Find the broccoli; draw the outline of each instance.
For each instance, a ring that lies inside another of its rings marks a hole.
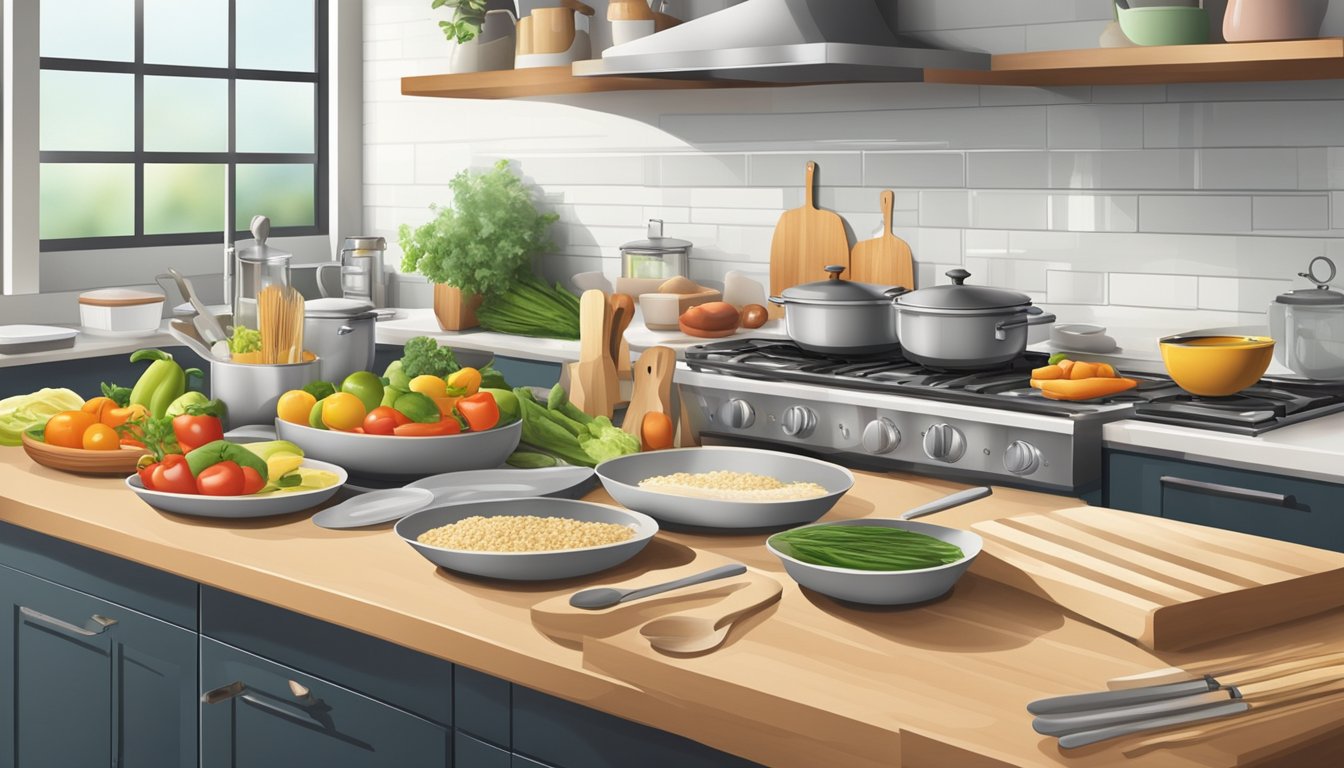
[[[260,332],[240,325],[233,327],[233,335],[228,342],[231,353],[242,354],[261,351],[262,345]]]
[[[641,446],[639,440],[618,428],[606,416],[599,416],[586,426],[589,435],[580,435],[578,439],[584,453],[596,463],[628,454],[639,453]]]
[[[440,347],[435,339],[425,336],[410,338],[405,344],[401,367],[406,376],[411,379],[421,375],[430,375],[445,377],[459,370],[453,351],[448,347]]]

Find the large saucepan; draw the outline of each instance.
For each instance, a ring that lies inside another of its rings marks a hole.
[[[1029,326],[1054,322],[1055,316],[1033,306],[1030,297],[1012,291],[964,284],[970,273],[960,268],[947,273],[954,283],[910,291],[842,280],[843,266],[826,267],[831,279],[789,288],[769,301],[788,307],[787,327],[791,339],[805,350],[841,356],[864,356],[900,349],[906,359],[932,368],[954,370],[980,370],[1009,362],[1025,352]]]

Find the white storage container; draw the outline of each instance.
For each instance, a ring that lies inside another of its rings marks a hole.
[[[127,288],[110,288],[84,292],[79,298],[82,331],[95,335],[145,335],[157,332],[162,322],[165,298],[163,294]]]

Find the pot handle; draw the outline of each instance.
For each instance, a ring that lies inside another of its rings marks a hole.
[[[1024,314],[1013,319],[998,323],[995,327],[995,340],[1002,341],[1006,339],[1006,331],[1015,328],[1023,326],[1033,326],[1051,323],[1055,322],[1056,318],[1054,314],[1048,313],[1036,307],[1029,307]]]
[[[768,302],[773,304],[782,306],[786,304],[785,300],[781,297],[775,296],[771,296],[767,298]]]

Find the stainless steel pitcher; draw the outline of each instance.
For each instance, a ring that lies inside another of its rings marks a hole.
[[[377,308],[386,307],[386,280],[384,270],[385,238],[372,236],[352,236],[345,239],[339,255],[339,262],[320,265],[317,269],[317,280],[320,294],[324,297],[333,297],[328,293],[322,278],[322,271],[332,268],[339,268],[341,292],[340,297],[366,302]]]

